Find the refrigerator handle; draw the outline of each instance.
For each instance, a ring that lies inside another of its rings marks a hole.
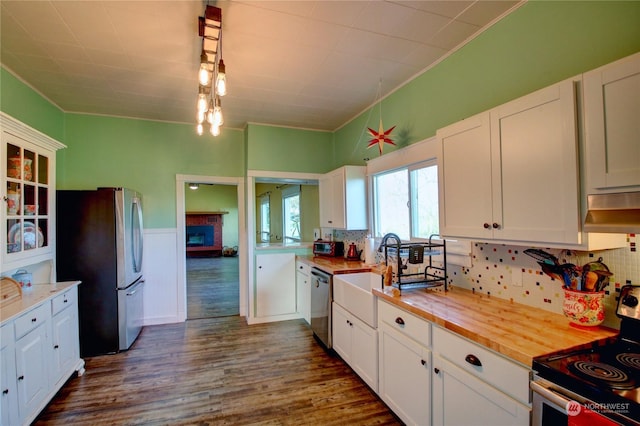
[[[142,269],[143,247],[143,221],[142,210],[139,197],[134,197],[132,200],[132,230],[133,236],[132,240],[133,246],[133,253],[134,271],[139,273]]]

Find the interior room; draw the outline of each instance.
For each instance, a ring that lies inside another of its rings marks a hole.
[[[0,173],[4,208],[0,209],[0,310],[1,424],[339,424],[494,425],[597,424],[640,425],[640,256],[637,237],[640,227],[640,1],[542,1],[536,0],[400,1],[105,1],[1,0],[0,5]]]

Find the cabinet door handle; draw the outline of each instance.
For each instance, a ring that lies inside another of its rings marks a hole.
[[[404,320],[400,317],[397,317],[395,320],[395,322],[399,325],[405,325],[405,324]]]
[[[7,395],[9,393],[9,389],[4,389],[2,392],[3,395]]]
[[[439,374],[440,372],[441,371],[437,368],[434,368],[434,372],[435,374]]]
[[[500,225],[499,224],[494,222],[492,225],[493,228],[496,229],[500,228]]]
[[[68,300],[65,298],[63,302],[64,303],[68,303]]]
[[[24,375],[22,375],[18,377],[19,382],[20,381],[24,380]]]
[[[421,359],[421,365],[424,365],[422,366],[426,365],[426,361],[423,359]]]
[[[482,366],[482,364],[478,357],[472,354],[468,354],[465,358],[465,361],[473,365],[478,366]]]
[[[52,348],[57,349],[59,348],[59,345],[55,344],[57,345],[53,345],[55,346]]]
[[[35,323],[36,321],[37,323],[37,318],[32,318],[31,321]]]
[[[484,228],[486,229],[490,229],[491,227],[491,225],[490,224],[485,222],[483,225]]]

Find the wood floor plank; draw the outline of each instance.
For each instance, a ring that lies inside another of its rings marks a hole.
[[[86,371],[83,377],[72,377],[36,420],[35,425],[333,425],[398,425],[402,424],[377,397],[338,356],[328,354],[318,345],[305,321],[297,320],[248,326],[242,317],[231,317],[191,320],[184,323],[145,327],[130,351],[86,359]]]

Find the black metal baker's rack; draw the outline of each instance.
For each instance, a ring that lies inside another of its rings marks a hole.
[[[434,240],[438,235],[431,235],[427,242],[411,242],[403,243],[396,234],[391,233],[384,236],[381,244],[378,250],[384,252],[385,265],[389,265],[389,257],[395,255],[397,259],[397,267],[393,279],[393,286],[398,288],[401,292],[404,289],[429,288],[444,286],[444,291],[447,291],[446,250],[446,242],[444,239]],[[422,271],[414,273],[408,273],[408,264],[425,264],[425,258],[429,259]],[[433,256],[442,255],[442,266],[434,266]],[[394,240],[393,244],[390,240]],[[406,262],[402,260],[406,258]]]

